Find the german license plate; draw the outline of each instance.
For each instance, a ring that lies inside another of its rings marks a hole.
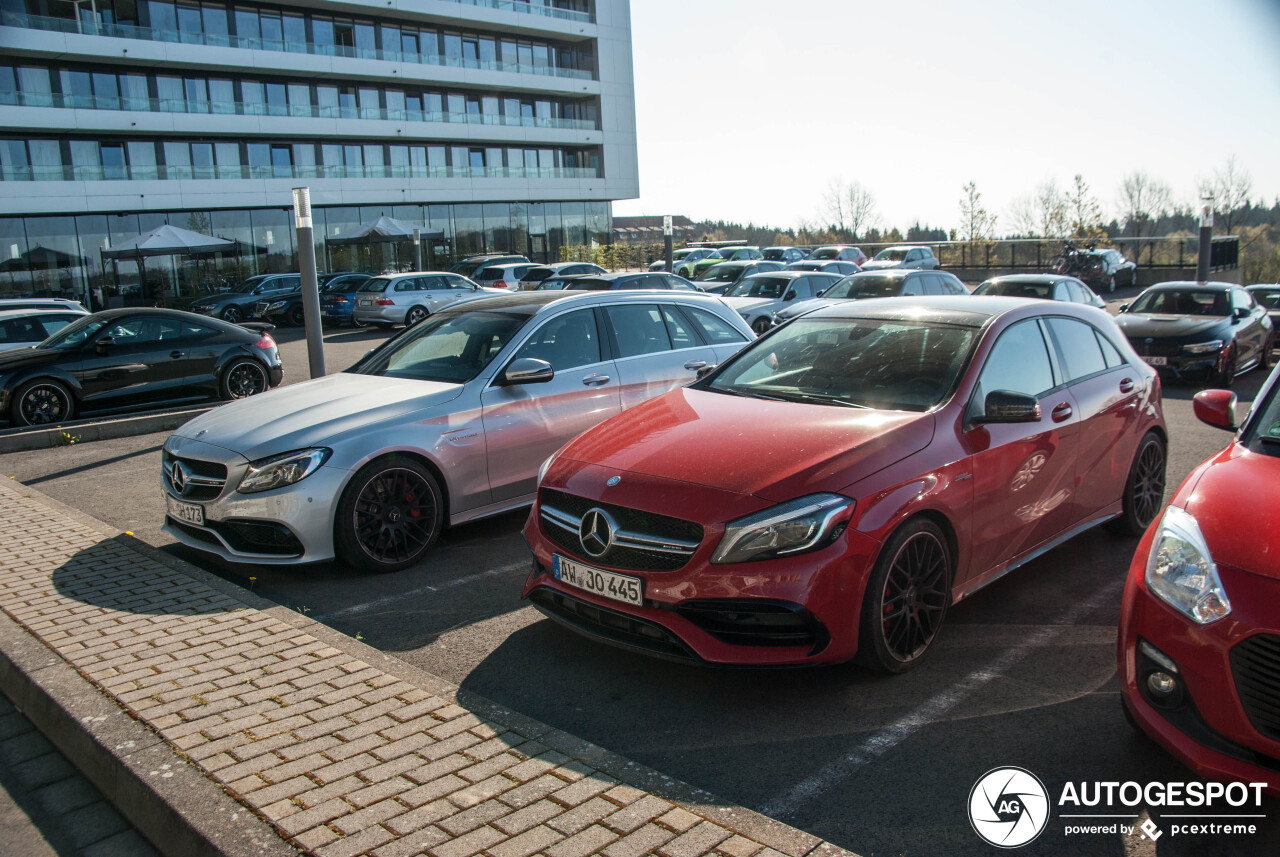
[[[363,298],[358,301],[359,306],[365,307],[369,307],[374,305],[374,300],[371,298]]]
[[[179,501],[166,494],[167,513],[174,518],[185,523],[200,526],[205,524],[204,514],[202,505]]]
[[[571,586],[608,598],[639,606],[643,606],[643,581],[639,578],[618,574],[584,565],[553,554],[553,570],[555,578]]]
[[[1149,356],[1144,358],[1147,363],[1152,366],[1167,366],[1167,358],[1162,356]]]

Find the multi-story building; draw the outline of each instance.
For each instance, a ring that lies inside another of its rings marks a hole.
[[[146,293],[176,305],[241,277],[296,268],[291,188],[310,187],[320,270],[379,270],[412,262],[404,247],[329,245],[323,240],[385,215],[415,224],[433,237],[426,256],[439,264],[452,256],[485,251],[526,253],[536,260],[555,259],[560,246],[609,242],[611,201],[639,195],[629,0],[229,0],[0,0],[0,295],[65,294],[100,305],[115,304],[139,292],[140,265],[103,254],[164,223],[238,242],[238,249],[215,257],[172,255],[145,260]]]

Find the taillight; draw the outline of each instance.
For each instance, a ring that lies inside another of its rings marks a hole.
[[[376,306],[391,306],[395,304],[392,299],[383,298],[375,301]]]
[[[496,288],[501,288],[505,289],[509,287],[504,280],[498,280],[492,285]]]
[[[255,343],[255,347],[262,349],[266,349],[275,348],[277,344],[269,334],[263,333],[259,340]]]

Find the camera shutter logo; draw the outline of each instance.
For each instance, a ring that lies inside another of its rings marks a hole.
[[[976,833],[988,843],[1003,848],[1016,848],[1027,844],[1037,838],[1047,825],[1050,809],[1048,793],[1043,784],[1035,775],[1024,769],[1016,767],[1000,767],[987,772],[975,784],[970,794],[968,808],[970,821]]]

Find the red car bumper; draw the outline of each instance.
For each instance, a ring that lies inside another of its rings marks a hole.
[[[1218,621],[1202,627],[1176,611],[1148,589],[1143,576],[1156,527],[1149,529],[1134,557],[1124,597],[1118,637],[1119,671],[1123,701],[1139,727],[1170,753],[1202,777],[1220,781],[1267,782],[1269,794],[1280,796],[1280,581],[1219,565],[1218,572],[1232,605],[1232,613]],[[1148,674],[1162,668],[1148,653],[1143,642],[1176,663],[1183,692],[1179,700],[1163,703],[1145,687]]]

